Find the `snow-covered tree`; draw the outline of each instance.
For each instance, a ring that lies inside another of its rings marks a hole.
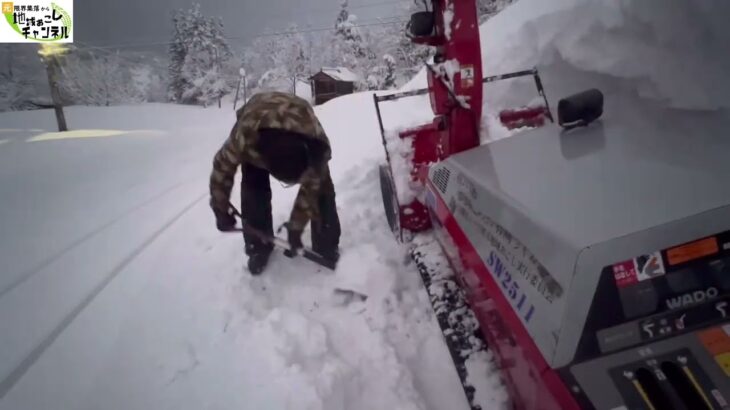
[[[159,102],[165,101],[165,64],[162,59],[154,53],[110,51],[91,48],[78,47],[66,54],[59,62],[59,81],[62,98],[70,104],[98,105],[129,104],[154,101]]]
[[[341,7],[336,19],[335,24],[335,30],[340,34],[341,27],[343,23],[347,22],[349,19],[348,0],[343,0],[340,5]]]
[[[396,62],[394,57],[388,54],[386,54],[383,58],[385,66],[385,74],[382,85],[382,89],[388,89],[396,87]]]
[[[178,101],[182,93],[188,86],[182,75],[182,71],[186,55],[187,48],[185,42],[184,34],[185,30],[183,26],[185,22],[184,17],[181,12],[177,12],[172,16],[173,24],[173,38],[168,47],[168,52],[170,59],[170,63],[168,69],[169,84],[168,85],[168,96],[170,101]]]
[[[408,36],[406,24],[401,26],[393,26],[394,31],[391,35],[396,41],[393,54],[396,60],[397,72],[397,78],[407,81],[414,76],[423,68],[425,63],[435,54],[435,48],[413,43]],[[426,7],[422,0],[413,0],[404,5],[404,14],[409,15],[421,11],[425,11]]]
[[[335,33],[333,29],[329,31],[320,31],[311,33],[307,33],[308,37],[308,48],[310,56],[310,66],[314,72],[325,66],[336,66],[341,65],[341,57],[335,48]]]
[[[394,57],[388,54],[383,56],[382,63],[373,67],[370,71],[366,81],[369,90],[382,90],[391,89],[396,87],[396,61]]]
[[[6,72],[4,73],[0,73],[0,112],[16,109],[17,105],[22,98],[23,92],[22,84],[14,78],[12,62],[13,58],[12,46],[8,44],[2,48],[4,48],[5,60],[7,61]]]
[[[255,84],[254,92],[259,91],[274,90],[294,93],[297,79],[307,79],[310,74],[310,54],[307,40],[296,25],[290,25],[285,33],[276,35],[265,35],[255,39],[250,47],[244,52],[243,61],[248,74],[249,84]]]
[[[28,86],[27,82],[10,76],[3,72],[0,76],[0,112],[22,109],[24,103],[28,97],[26,90]]]
[[[500,11],[505,7],[514,2],[516,0],[477,0],[478,13],[479,17],[481,23],[485,21],[493,16]]]
[[[196,73],[196,76],[192,83],[193,87],[187,89],[182,95],[183,101],[195,100],[205,106],[211,105],[223,95],[227,93],[229,89],[226,81],[216,67],[214,67],[203,73]]]
[[[309,77],[310,73],[310,59],[307,54],[307,44],[305,38],[296,25],[290,25],[286,33],[281,39],[281,50],[277,57],[279,60],[277,63],[286,68],[287,73],[291,83],[291,92],[295,92],[297,80]]]
[[[40,62],[36,47],[29,47],[24,44],[2,44],[0,48],[0,111],[33,109],[50,104],[50,94],[45,66]]]
[[[364,74],[371,70],[375,63],[377,65],[377,57],[370,47],[366,43],[363,34],[357,24],[357,16],[349,13],[347,0],[342,0],[340,11],[335,22],[335,28],[332,45],[332,50],[337,53],[338,58],[335,58],[334,65],[342,66],[346,67],[359,74],[360,78],[365,78]]]
[[[227,41],[224,36],[222,19],[209,18],[202,15],[199,4],[194,4],[191,10],[179,11],[173,16],[173,39],[169,47],[170,61],[169,73],[170,79],[169,96],[172,101],[183,103],[194,103],[206,105],[230,91],[230,84],[235,81],[227,77],[223,67],[228,65],[233,56]]]
[[[356,84],[357,89],[387,89],[397,87],[408,81],[419,72],[434,54],[435,48],[412,43],[406,32],[406,24],[377,24],[359,27],[357,23],[357,17],[350,13],[348,1],[342,1],[337,10],[333,30],[305,32],[292,24],[284,34],[275,35],[271,34],[258,38],[245,50],[242,60],[248,74],[249,93],[264,90],[275,90],[292,91],[295,78],[305,79],[321,67],[343,66],[357,74],[361,80]],[[407,15],[427,9],[422,0],[404,0],[399,11]],[[479,0],[480,10],[496,11],[515,0]]]
[[[147,83],[141,81],[142,66],[136,67],[132,66],[118,53],[97,53],[85,51],[77,51],[64,57],[60,65],[60,89],[64,98],[75,104],[92,105],[103,105],[107,106],[122,103],[138,103],[146,100],[146,90]]]
[[[130,69],[133,83],[137,89],[142,90],[147,102],[167,102],[167,87],[168,79],[167,75],[168,57],[154,52],[134,54],[130,56],[136,62]]]

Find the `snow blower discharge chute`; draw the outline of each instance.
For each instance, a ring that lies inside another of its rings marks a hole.
[[[730,194],[719,199],[716,188],[705,183],[661,185],[673,192],[661,192],[667,198],[684,198],[691,191],[693,201],[668,201],[662,208],[632,206],[630,216],[625,204],[634,204],[639,187],[651,187],[666,178],[634,159],[633,147],[663,147],[661,139],[604,119],[604,95],[594,88],[558,101],[556,125],[537,68],[484,78],[476,0],[429,0],[424,11],[413,15],[407,29],[411,41],[436,48],[433,63],[427,64],[428,88],[373,97],[388,164],[380,167],[380,180],[387,221],[399,241],[409,243],[472,410],[480,408],[477,380],[487,375],[469,375],[467,363],[488,347],[508,391],[513,409],[714,410],[730,408],[730,217]],[[542,103],[499,112],[499,120],[506,129],[524,129],[513,136],[483,145],[480,141],[484,89],[491,83],[532,76]],[[429,94],[434,121],[393,135],[386,134],[381,113],[399,99]],[[703,175],[730,175],[730,162],[708,162],[712,147],[698,147],[692,165],[703,170]],[[681,150],[660,149],[653,153],[659,163],[688,163]],[[433,246],[417,234],[431,230],[438,246]],[[408,158],[392,148],[405,142],[411,148]],[[409,175],[396,175],[403,167],[395,162],[407,160]]]

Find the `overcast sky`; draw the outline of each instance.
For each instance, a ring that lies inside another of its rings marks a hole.
[[[169,41],[171,31],[170,14],[173,10],[181,8],[190,8],[192,0],[91,0],[87,2],[74,2],[74,19],[75,39],[81,42],[97,45]],[[333,25],[342,0],[199,0],[204,16],[223,16],[226,36],[233,37],[244,37],[243,43],[247,43],[256,35],[267,29],[284,30],[290,22],[295,22],[301,26],[309,25],[313,28],[329,27]],[[358,16],[358,20],[368,23],[379,17],[391,17],[405,14],[398,6],[413,0],[349,0],[350,12]]]

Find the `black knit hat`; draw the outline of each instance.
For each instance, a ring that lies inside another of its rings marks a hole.
[[[287,183],[298,183],[302,175],[310,164],[310,158],[307,140],[311,138],[298,133],[277,129],[260,129],[257,147],[268,167],[270,174],[280,181]]]

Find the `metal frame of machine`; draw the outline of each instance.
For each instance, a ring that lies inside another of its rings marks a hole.
[[[455,274],[447,277],[428,265],[418,245],[412,250],[472,409],[478,409],[464,369],[464,354],[485,348],[480,340],[488,341],[516,409],[680,409],[728,409],[730,397],[730,325],[725,313],[730,311],[730,189],[690,182],[686,185],[667,183],[663,174],[639,161],[626,163],[623,170],[595,174],[609,164],[625,162],[624,154],[654,143],[659,146],[669,141],[648,141],[647,137],[613,123],[591,124],[603,115],[603,95],[592,89],[559,102],[558,122],[565,130],[588,125],[572,133],[546,123],[554,121],[537,69],[483,78],[475,0],[432,0],[430,11],[415,14],[410,25],[413,41],[437,47],[433,65],[428,65],[428,89],[373,97],[389,164],[381,167],[381,186],[388,222],[398,238],[431,229]],[[413,154],[411,179],[422,188],[413,203],[399,204],[380,112],[382,102],[428,93],[435,117],[433,123],[401,132],[399,138],[412,140]],[[483,83],[532,75],[545,106],[503,111],[499,117],[507,128],[529,127],[534,129],[485,146],[478,146]],[[707,148],[693,165],[710,173],[730,175],[730,166],[718,152],[730,150],[728,143],[712,140],[717,146]],[[682,154],[660,149],[655,163],[687,162]],[[669,204],[647,195],[643,184],[661,184]],[[623,212],[623,204],[633,201],[650,206],[648,210]],[[676,199],[691,184],[694,193],[688,201]],[[458,63],[458,71],[443,69],[449,61]],[[622,187],[607,194],[604,187]],[[609,137],[613,151],[604,147]],[[702,271],[720,272],[705,277]]]
[[[410,129],[399,134],[400,139],[413,139],[414,156],[412,177],[415,182],[424,178],[423,171],[433,162],[444,159],[448,154],[445,149],[446,144],[441,140],[444,136],[445,126],[443,118],[436,118],[433,123]],[[537,69],[533,69],[487,77],[482,80],[483,84],[499,81],[529,76],[533,77],[537,91],[544,101],[543,106],[505,110],[500,113],[500,122],[509,129],[529,127],[539,127],[545,125],[547,117],[554,124],[554,119],[549,106],[540,75]],[[402,241],[402,234],[401,229],[407,229],[412,232],[419,232],[431,227],[425,206],[419,201],[401,205],[394,197],[395,202],[388,204],[388,221],[392,229],[398,232],[398,236]],[[431,92],[433,88],[424,88],[415,90],[384,95],[373,94],[374,102],[383,145],[387,146],[381,112],[381,103],[427,94]],[[380,169],[382,182],[391,187],[389,192],[395,189],[391,178],[392,170],[385,167]],[[390,165],[390,158],[386,148],[387,161]],[[442,79],[438,80],[442,83],[446,82]],[[433,68],[429,67],[432,73]]]

